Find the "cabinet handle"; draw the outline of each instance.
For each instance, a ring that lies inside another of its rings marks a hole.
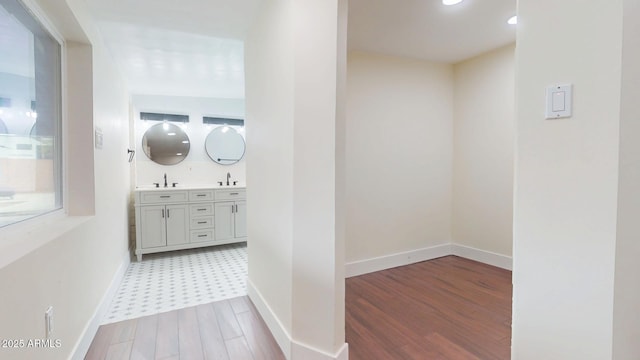
[[[206,235],[198,235],[199,238],[206,237],[208,236]]]
[[[164,212],[166,210],[162,209],[162,218],[164,218],[165,217]]]
[[[197,224],[205,224],[208,222],[204,221],[198,221]]]
[[[228,194],[231,196],[235,195],[239,195],[239,193],[236,192]]]
[[[167,218],[171,217],[170,216],[170,213],[168,208],[167,210]]]
[[[205,211],[208,209],[204,208],[201,208],[197,209],[197,211]]]
[[[172,196],[170,195],[161,195],[160,198],[169,198]]]
[[[195,196],[199,197],[203,197],[207,195],[205,194],[198,194]]]

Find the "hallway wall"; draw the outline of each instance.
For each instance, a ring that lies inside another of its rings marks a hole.
[[[23,359],[69,359],[121,265],[128,259],[127,240],[127,206],[129,195],[129,166],[126,155],[129,137],[128,122],[128,99],[126,87],[95,30],[82,1],[37,0],[40,5],[74,50],[68,54],[70,59],[84,66],[71,68],[74,76],[86,77],[93,82],[93,95],[85,88],[83,94],[71,93],[67,101],[87,108],[92,117],[83,117],[90,136],[79,141],[93,147],[93,126],[99,126],[103,131],[104,144],[101,150],[68,153],[67,160],[80,161],[89,172],[95,174],[95,200],[72,198],[78,208],[83,208],[82,202],[96,206],[94,211],[83,209],[85,216],[61,222],[43,223],[40,219],[32,222],[35,226],[27,230],[13,232],[9,229],[0,229],[0,242],[12,240],[18,236],[30,242],[49,241],[45,244],[0,269],[0,287],[2,291],[0,313],[0,339],[44,339],[44,312],[50,304],[54,307],[54,330],[51,339],[59,339],[61,346],[57,348],[44,348],[0,349],[0,358]],[[92,178],[76,172],[72,172],[67,175],[77,181],[91,182]],[[84,43],[83,35],[77,32],[78,26],[78,20],[92,45]],[[62,228],[65,223],[74,223],[70,230]],[[87,169],[93,162],[95,169]],[[89,103],[84,97],[89,93]]]

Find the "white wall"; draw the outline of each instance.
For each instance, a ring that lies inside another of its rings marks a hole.
[[[515,45],[509,45],[454,65],[454,104],[453,199],[452,235],[454,243],[507,256],[512,256],[513,186],[515,67]]]
[[[449,243],[451,238],[452,163],[453,129],[453,73],[451,65],[350,51],[348,58],[347,85],[346,164],[346,260],[352,262]]]
[[[265,3],[253,26],[245,45],[247,157],[247,179],[252,185],[246,189],[252,205],[247,208],[248,260],[249,292],[253,286],[259,291],[262,301],[252,297],[257,306],[262,302],[266,303],[276,319],[262,314],[282,348],[289,341],[292,325],[292,284],[293,260],[292,256],[293,208],[293,104],[294,100],[293,73],[293,43],[291,9],[291,2],[282,0]],[[273,331],[278,326],[285,328],[286,334]]]
[[[512,359],[610,359],[612,355],[612,336],[618,197],[622,38],[622,0],[567,1],[539,0],[520,0],[518,4],[518,22],[516,56],[516,125],[517,143],[515,172],[514,233]],[[573,117],[568,119],[544,120],[545,87],[559,83],[573,83]]]
[[[128,102],[126,89],[99,39],[92,28],[92,23],[83,7],[84,1],[38,1],[67,40],[78,40],[77,26],[74,17],[80,21],[92,42],[93,48],[93,106],[93,123],[102,129],[104,136],[104,147],[100,151],[68,154],[71,161],[89,157],[87,164],[95,163],[95,216],[61,235],[55,235],[57,224],[35,226],[41,228],[34,235],[22,234],[28,241],[41,241],[48,236],[54,238],[46,244],[5,266],[0,269],[0,287],[2,291],[0,311],[0,339],[44,339],[44,312],[49,305],[53,305],[55,328],[52,338],[61,340],[61,349],[0,349],[0,357],[15,359],[66,359],[70,357],[74,348],[88,325],[127,252],[127,205],[129,194],[129,167],[126,156],[126,149],[128,145]],[[0,241],[7,240],[4,236],[7,229],[1,229]],[[69,102],[77,101],[77,94],[70,94]],[[42,235],[37,240],[32,238],[38,232]],[[87,68],[79,68],[74,71],[83,72]],[[77,177],[78,173],[70,173],[70,177]],[[73,7],[74,13],[69,10],[68,3]]]
[[[616,257],[613,332],[613,359],[640,359],[640,348],[637,341],[640,337],[640,313],[637,308],[640,303],[640,283],[637,278],[640,273],[640,240],[640,222],[638,218],[640,211],[640,143],[638,139],[640,135],[640,102],[638,98],[640,91],[640,49],[637,45],[637,40],[640,36],[640,3],[632,0],[624,0],[623,32],[622,87],[620,137],[620,172],[618,202],[618,235],[616,245]]]
[[[338,54],[344,55],[344,25],[346,1],[309,0],[302,2],[279,0],[265,3],[246,42],[246,100],[248,148],[247,165],[248,196],[251,200],[248,215],[249,294],[269,326],[287,357],[294,359],[322,359],[347,358],[344,340],[344,285],[342,244],[338,243],[343,237],[336,226],[336,181],[336,122],[340,123],[342,109],[336,95],[341,87],[344,61],[338,59]]]
[[[136,186],[148,186],[156,182],[162,182],[165,172],[169,183],[176,182],[183,185],[214,185],[219,181],[226,181],[227,172],[231,173],[232,179],[245,183],[246,179],[245,164],[244,158],[235,164],[229,165],[220,165],[211,160],[205,150],[205,140],[207,136],[216,126],[203,124],[203,116],[222,117],[243,119],[245,115],[244,99],[202,98],[171,96],[145,95],[132,95],[133,115],[135,125],[136,167]],[[159,122],[155,121],[140,121],[140,112],[157,112],[186,115],[190,116],[189,123],[185,125],[184,130],[189,138],[191,147],[187,156],[182,162],[174,165],[160,165],[155,163],[148,158],[142,149],[142,139],[146,130]],[[241,135],[245,135],[241,129],[237,127]]]

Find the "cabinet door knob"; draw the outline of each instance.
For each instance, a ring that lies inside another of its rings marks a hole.
[[[164,215],[164,209],[160,210],[162,211],[162,218],[166,217]]]

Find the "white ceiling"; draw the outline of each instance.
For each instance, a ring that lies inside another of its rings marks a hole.
[[[134,94],[154,94],[186,96],[244,98],[243,41],[263,0],[114,0],[86,0],[101,29],[109,48],[125,75]],[[348,49],[425,59],[433,61],[454,63],[515,41],[515,27],[506,24],[506,19],[515,14],[516,0],[466,0],[460,4],[448,7],[441,4],[441,0],[349,0]]]
[[[466,0],[459,4],[451,6],[444,6],[441,0],[349,0],[348,39],[350,49],[417,58],[440,62],[455,63],[472,57],[515,41],[515,26],[507,24],[507,20],[516,13],[516,0]]]

